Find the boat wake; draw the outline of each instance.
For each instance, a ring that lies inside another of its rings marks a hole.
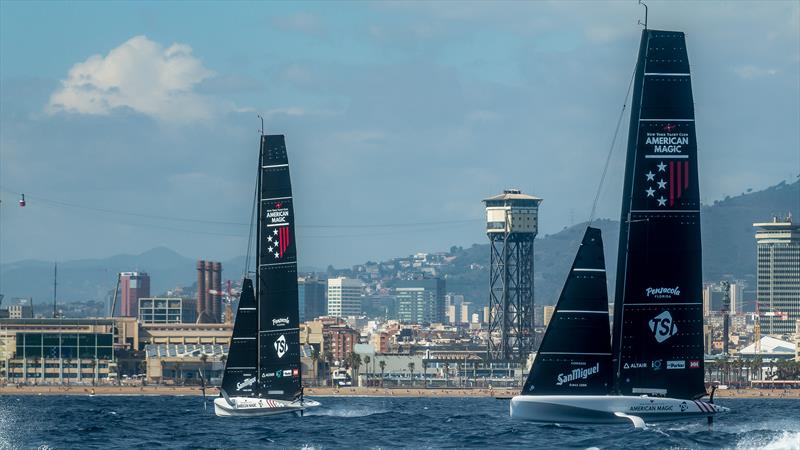
[[[761,432],[747,433],[743,439],[736,444],[736,449],[765,449],[770,450],[774,449],[789,450],[796,450],[800,449],[800,431],[773,431],[761,430]]]
[[[362,408],[318,408],[305,412],[304,416],[323,416],[345,418],[358,418],[389,413],[390,411],[386,409]]]

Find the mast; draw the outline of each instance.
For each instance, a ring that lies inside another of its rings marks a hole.
[[[634,94],[630,120],[621,216],[612,346],[614,372],[614,392],[624,395],[662,395],[680,398],[694,398],[704,395],[701,245],[697,153],[691,81],[684,34],[680,32],[644,29],[642,35],[634,82]]]

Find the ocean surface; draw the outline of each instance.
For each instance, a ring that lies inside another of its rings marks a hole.
[[[718,403],[733,408],[733,412],[717,418],[711,431],[705,421],[656,423],[638,431],[627,425],[586,426],[544,425],[513,421],[508,416],[509,401],[489,398],[397,398],[317,397],[324,405],[300,418],[290,415],[254,418],[217,418],[209,401],[206,411],[200,397],[56,396],[0,396],[0,449],[30,448],[51,449],[129,448],[166,449],[204,448],[465,448],[772,448],[777,449],[800,448],[800,400],[758,399],[719,399]]]

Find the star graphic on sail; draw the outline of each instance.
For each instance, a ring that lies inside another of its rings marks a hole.
[[[648,181],[654,181],[654,178],[655,174],[650,171],[646,174],[645,175]]]
[[[657,166],[659,172],[664,172],[667,166],[662,160]]]
[[[272,234],[267,236],[267,250],[269,255],[276,259],[280,259],[285,255],[290,243],[290,231],[288,225],[274,228]]]
[[[655,192],[655,190],[651,187],[647,187],[649,188],[644,191],[646,192],[648,197],[653,197]]]
[[[658,202],[658,206],[666,206],[666,203],[667,199],[662,196],[657,199]]]
[[[658,186],[658,189],[665,189],[667,184],[667,182],[662,179],[661,179],[657,182]]]

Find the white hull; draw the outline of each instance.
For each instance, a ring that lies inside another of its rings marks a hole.
[[[214,399],[215,414],[218,416],[262,416],[294,412],[300,412],[310,408],[320,406],[320,403],[309,399],[304,399],[301,404],[300,400],[288,401],[270,399],[239,397],[230,397],[228,401],[222,397]]]
[[[513,398],[510,405],[511,418],[546,423],[622,423],[631,421],[635,418],[641,418],[647,421],[661,421],[708,417],[717,413],[730,411],[727,408],[698,400],[685,400],[668,398],[641,396],[606,396],[592,395],[582,396],[546,395],[540,396],[520,395]]]

